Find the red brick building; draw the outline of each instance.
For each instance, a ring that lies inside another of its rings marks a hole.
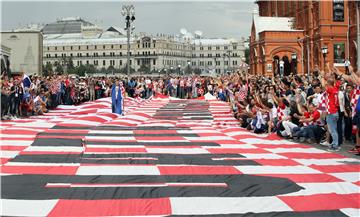
[[[345,70],[345,63],[347,58],[356,69],[357,53],[357,22],[356,9],[357,3],[353,1],[319,1],[312,0],[308,1],[257,1],[259,10],[253,12],[253,18],[252,29],[250,39],[250,72],[253,74],[271,75],[281,73],[287,74],[292,73],[306,73],[311,72],[315,65],[322,67],[324,66],[324,56],[321,49],[327,48],[327,52],[325,56],[326,60],[338,66],[341,70]]]

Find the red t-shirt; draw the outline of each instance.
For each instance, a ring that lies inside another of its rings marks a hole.
[[[316,110],[311,113],[312,112],[304,112],[304,116],[307,118],[311,118],[310,117],[312,118],[311,122],[315,122],[316,121],[320,118],[320,115],[319,111]]]
[[[326,91],[328,94],[328,112],[331,114],[337,113],[339,104],[338,99],[338,93],[340,82],[338,81],[334,87],[328,87],[326,90]]]

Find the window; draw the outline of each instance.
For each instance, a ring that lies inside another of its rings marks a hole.
[[[192,57],[196,58],[196,54],[192,54]]]
[[[224,46],[224,49],[227,50],[228,48],[228,46]]]
[[[81,48],[81,46],[78,46],[78,50],[82,49]]]
[[[119,63],[119,65],[122,65],[122,60],[120,60]]]
[[[220,46],[216,46],[216,50],[220,50]]]
[[[65,50],[65,47],[63,45],[62,49]]]
[[[212,57],[212,54],[208,54],[208,57]]]
[[[121,51],[119,55],[122,56],[122,52]]]
[[[106,64],[106,60],[103,60],[103,66],[107,65]]]
[[[237,46],[235,44],[233,47],[233,50],[236,50],[237,48]]]
[[[47,47],[48,52],[49,51],[49,47]]]
[[[204,57],[204,54],[200,54],[200,57]]]
[[[201,45],[200,50],[203,50],[203,47]]]
[[[208,50],[212,50],[212,47],[210,46],[208,46]]]
[[[228,65],[228,61],[224,61],[224,65]]]
[[[71,46],[70,49],[73,50],[73,46]]]
[[[86,63],[86,65],[89,65],[89,60],[87,60]]]
[[[156,46],[156,43],[153,43],[153,48],[157,47]]]
[[[212,65],[212,61],[208,61],[208,64],[206,65],[211,66]]]
[[[237,61],[233,61],[233,66],[237,65]]]
[[[87,51],[89,48],[89,46],[86,46]]]
[[[333,3],[333,21],[338,22],[343,22],[344,20],[344,1],[342,0],[334,0]]]
[[[89,53],[86,53],[86,56],[89,57]]]
[[[115,46],[111,45],[111,49],[115,48],[113,47]]]
[[[140,65],[140,60],[137,60],[137,65]]]
[[[204,66],[204,62],[202,61],[200,61],[200,66]]]
[[[216,57],[221,57],[221,55],[220,54],[216,54]]]
[[[219,66],[220,66],[220,61],[216,61],[216,65]]]
[[[96,44],[94,48],[97,49],[97,48]]]
[[[104,51],[103,54],[104,58],[106,55]]]
[[[120,49],[122,49],[122,45],[120,45]]]
[[[153,63],[153,65],[156,65],[156,60],[154,58]]]
[[[192,66],[196,66],[196,62],[192,62]]]
[[[55,58],[57,58],[57,54],[55,54]]]
[[[105,45],[103,45],[103,49],[105,49]]]
[[[70,56],[73,57],[73,53],[71,53]]]
[[[57,50],[57,47],[55,45],[55,50]]]

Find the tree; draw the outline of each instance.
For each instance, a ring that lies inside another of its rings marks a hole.
[[[138,71],[146,73],[149,73],[150,71],[150,67],[146,65],[142,64],[144,65],[141,65]]]
[[[194,73],[198,75],[200,75],[202,71],[200,70],[202,69],[197,68],[195,70],[194,68]]]
[[[245,61],[248,65],[249,64],[250,56],[250,50],[251,49],[247,48],[245,50]]]
[[[43,65],[43,74],[44,76],[48,76],[52,74],[53,72],[53,65],[49,62],[48,61],[44,67]]]
[[[57,60],[54,64],[55,68],[55,72],[58,73],[62,74],[64,71],[63,67]]]

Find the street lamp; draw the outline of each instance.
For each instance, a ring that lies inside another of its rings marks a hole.
[[[173,66],[171,66],[170,69],[170,77],[172,74],[173,70]]]
[[[283,77],[284,73],[284,61],[282,60],[279,61],[280,71],[280,76]]]
[[[294,71],[294,74],[297,74],[297,54],[296,53],[292,53],[291,57]]]
[[[328,50],[327,46],[323,46],[321,49],[322,54],[323,54],[324,63],[324,67],[325,69],[326,60],[326,56],[328,52]]]
[[[189,75],[190,73],[190,69],[191,61],[189,59],[187,62],[188,70]]]
[[[178,77],[180,74],[181,65],[178,65]]]
[[[131,24],[134,22],[135,18],[135,9],[133,5],[123,5],[122,8],[122,15],[125,16],[125,21],[126,25],[125,29],[127,32],[127,75],[129,78],[130,74],[130,37],[131,31],[133,31],[135,27],[131,27]]]

